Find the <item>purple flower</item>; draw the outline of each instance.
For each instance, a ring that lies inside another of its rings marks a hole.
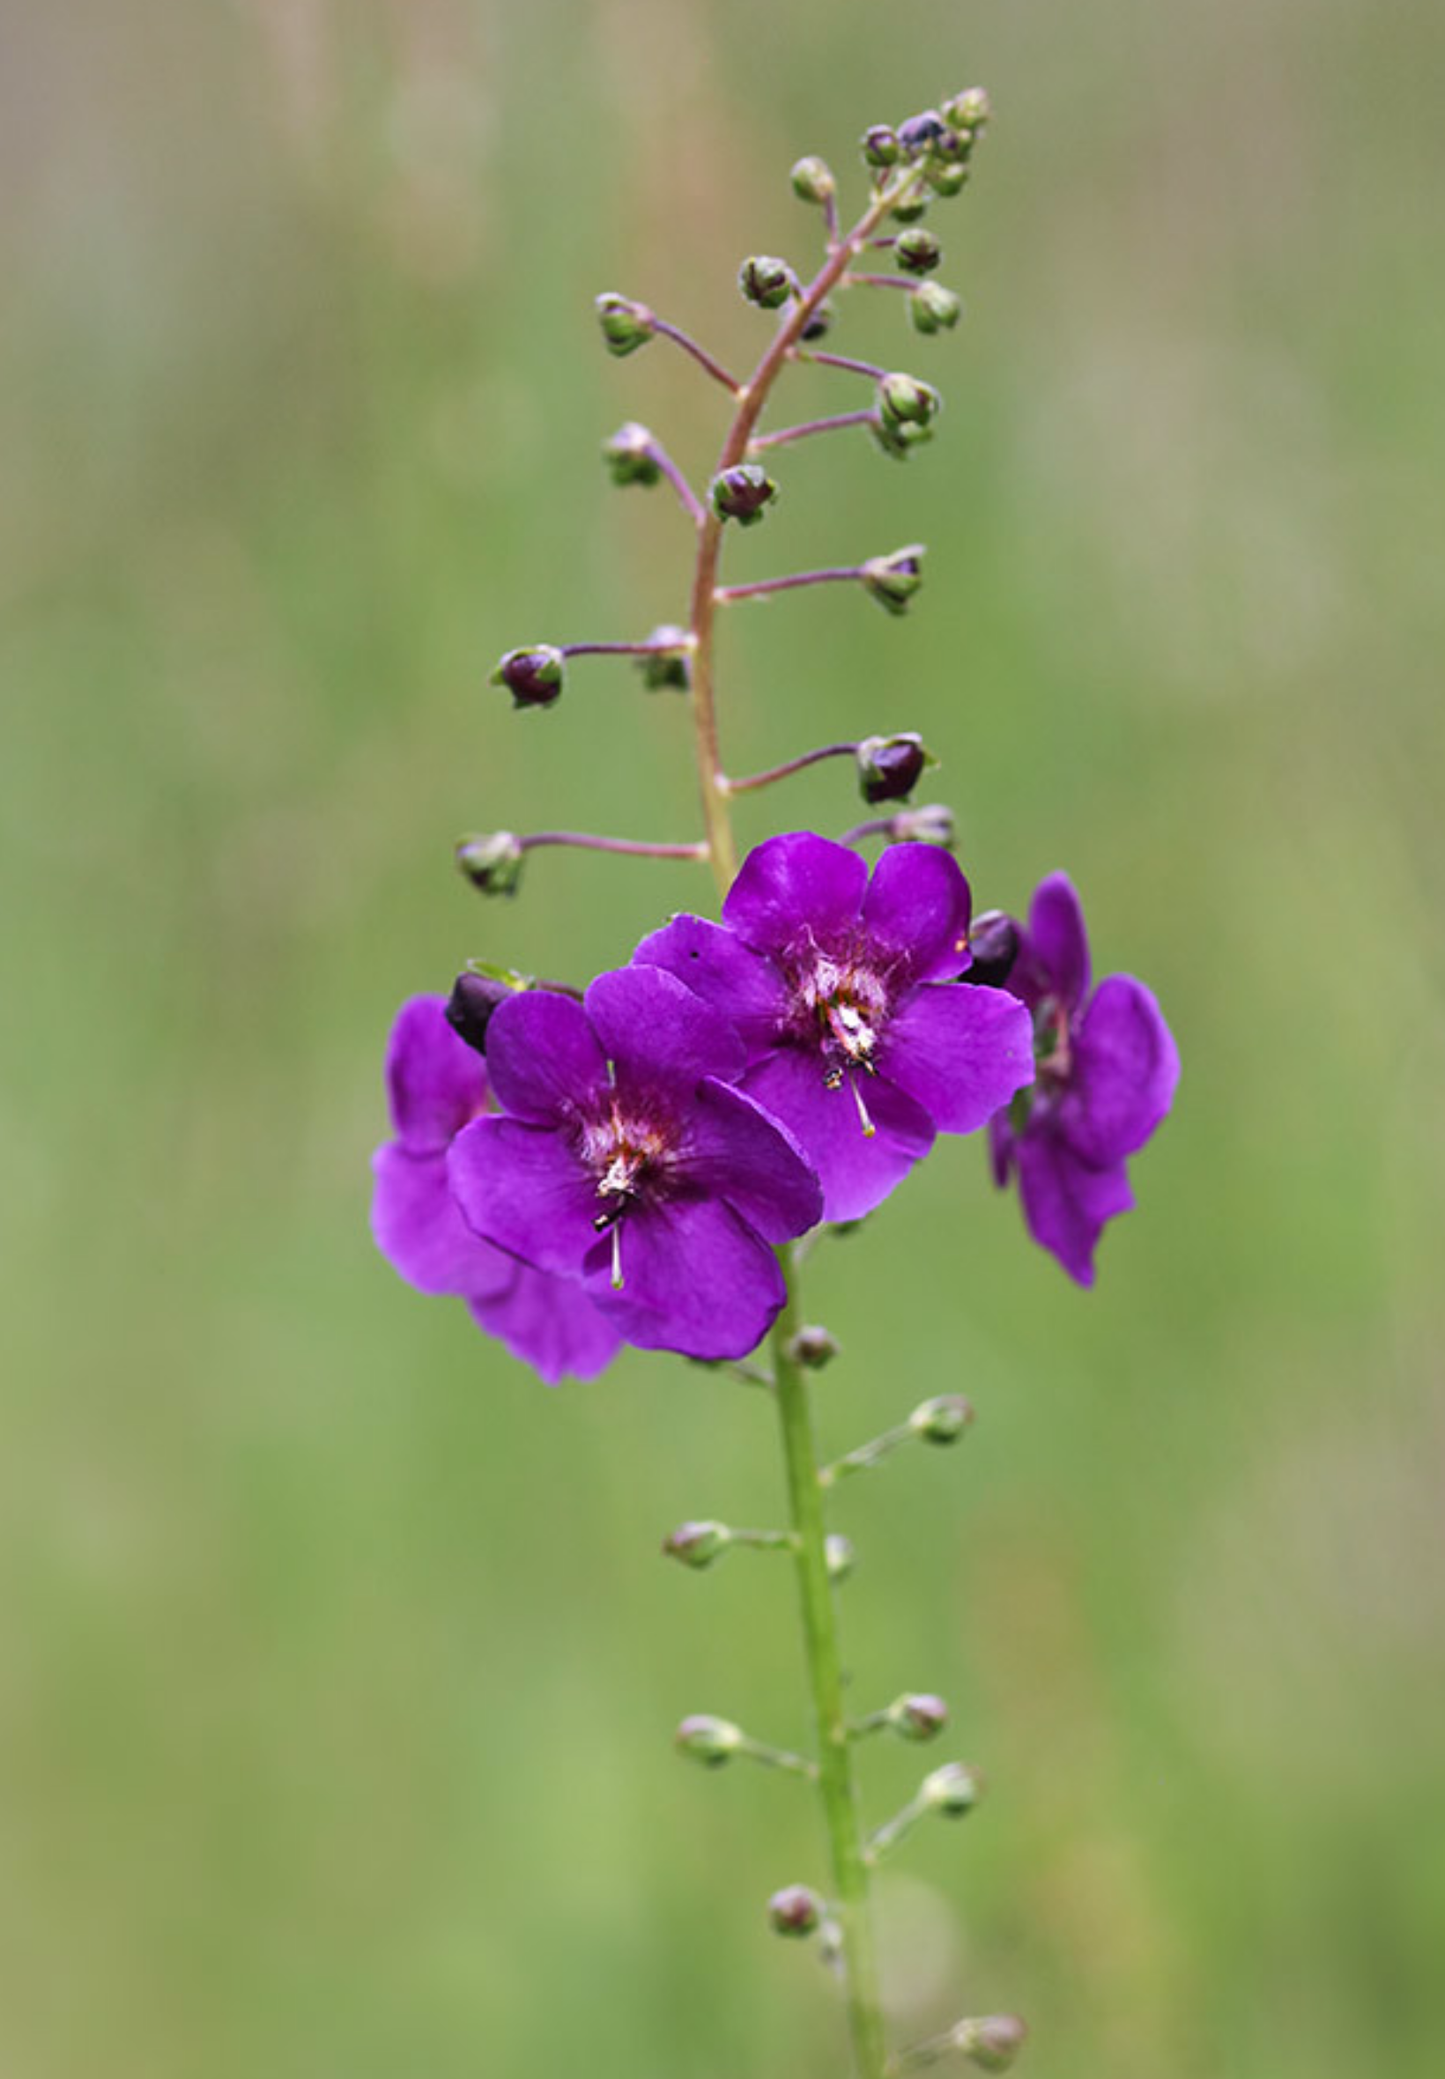
[[[476,1321],[551,1384],[567,1373],[589,1378],[602,1370],[616,1353],[620,1339],[576,1284],[533,1270],[473,1235],[462,1218],[447,1183],[447,1153],[454,1136],[487,1108],[489,1094],[484,1062],[449,1026],[442,996],[416,996],[404,1004],[395,1022],[387,1051],[386,1076],[394,1139],[376,1150],[372,1226],[377,1245],[400,1275],[423,1292],[465,1297]]]
[[[969,888],[952,855],[936,847],[908,843],[886,850],[871,875],[859,853],[812,833],[773,837],[750,853],[723,905],[721,926],[684,914],[643,942],[633,959],[670,971],[739,1026],[750,1060],[741,1087],[790,1130],[823,1182],[827,1220],[856,1219],[880,1203],[941,1132],[977,1130],[1033,1076],[1028,1018],[1006,994],[948,987],[968,966]]]
[[[1050,1251],[1077,1282],[1088,1287],[1094,1280],[1094,1252],[1104,1224],[1134,1205],[1124,1160],[1147,1142],[1170,1108],[1180,1070],[1176,1046],[1152,993],[1131,975],[1110,975],[1090,994],[1091,965],[1086,929],[1076,892],[1065,874],[1053,874],[1040,884],[1033,897],[1027,927],[1019,927],[1019,953],[1003,987],[1026,1004],[1033,1018],[1038,1073],[1033,1091],[993,1119],[990,1133],[995,1179],[1002,1187],[1016,1170],[1026,1222],[1035,1241]]]
[[[745,1068],[746,1052],[733,1026],[666,973],[638,965],[594,980],[584,1001],[532,990],[501,1004],[487,1030],[487,1065],[493,1089],[508,1116],[477,1118],[458,1135],[448,1158],[452,1191],[475,1232],[543,1271],[574,1277],[626,1341],[708,1359],[741,1357],[763,1338],[784,1302],[784,1282],[771,1247],[815,1225],[822,1211],[819,1184],[792,1139],[732,1083]]]

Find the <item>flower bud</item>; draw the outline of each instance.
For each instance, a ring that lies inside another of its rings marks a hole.
[[[696,1571],[710,1566],[732,1543],[730,1528],[720,1522],[705,1520],[685,1522],[676,1528],[663,1543],[662,1552]]]
[[[732,466],[713,478],[710,488],[710,497],[714,511],[721,520],[735,519],[742,526],[754,525],[763,518],[765,508],[778,497],[778,486],[760,465],[744,463]]]
[[[913,790],[925,769],[936,762],[916,733],[906,732],[887,737],[869,737],[859,744],[855,755],[862,798],[870,805],[906,798]]]
[[[942,247],[936,235],[923,226],[917,225],[906,228],[898,234],[894,242],[894,254],[900,268],[906,273],[920,276],[933,272],[942,260]]]
[[[744,1736],[740,1728],[729,1721],[709,1715],[695,1715],[684,1718],[675,1732],[675,1743],[682,1753],[709,1767],[721,1766],[743,1747]]]
[[[906,460],[915,448],[931,441],[934,436],[931,427],[914,423],[895,424],[880,414],[869,420],[869,430],[878,447],[893,459]]]
[[[653,452],[652,438],[647,428],[635,422],[627,422],[604,444],[602,452],[613,483],[622,487],[633,485],[651,487],[659,482],[662,472]]]
[[[981,1794],[982,1784],[976,1772],[963,1763],[951,1762],[933,1771],[921,1785],[921,1795],[930,1807],[949,1817],[964,1816],[974,1808]]]
[[[953,2032],[954,2045],[977,2067],[989,2072],[1007,2071],[1028,2037],[1027,2024],[1018,2016],[1002,2015],[969,2020],[959,2023]]]
[[[892,819],[890,833],[891,842],[922,842],[935,844],[945,848],[953,848],[956,838],[956,821],[953,810],[942,804],[927,804],[914,809],[902,809]]]
[[[645,305],[614,292],[605,292],[595,298],[595,307],[605,342],[610,352],[619,357],[628,355],[646,343],[653,335],[653,316]]]
[[[862,154],[866,164],[873,168],[882,169],[891,167],[897,163],[901,155],[901,146],[896,132],[889,124],[872,125],[865,133],[861,141]]]
[[[794,1885],[775,1892],[768,1902],[768,1918],[773,1931],[781,1935],[796,1938],[806,1937],[816,1930],[822,1918],[823,1910],[822,1901],[806,1886]]]
[[[922,582],[921,559],[925,551],[923,544],[912,544],[893,552],[868,559],[861,567],[860,580],[867,592],[891,615],[902,616]]]
[[[564,651],[552,645],[539,644],[510,651],[504,655],[491,675],[491,683],[507,686],[517,708],[551,706],[561,694],[565,673]]]
[[[1005,986],[1018,954],[1020,945],[1020,931],[1016,921],[1001,911],[995,910],[983,913],[973,920],[969,933],[969,947],[972,957],[966,978],[970,984],[988,987]]]
[[[492,1016],[501,1003],[530,986],[528,978],[514,973],[495,970],[479,971],[469,969],[456,977],[444,1013],[453,1030],[478,1053],[484,1053],[486,1031]]]
[[[908,157],[916,159],[932,149],[935,143],[944,133],[947,126],[938,110],[928,109],[906,120],[898,129],[898,143]]]
[[[974,1411],[970,1402],[963,1395],[944,1395],[927,1400],[914,1409],[908,1419],[910,1429],[923,1440],[942,1445],[951,1444],[961,1436],[974,1418]]]
[[[742,263],[738,276],[738,286],[744,299],[764,309],[777,309],[786,302],[797,286],[793,270],[784,260],[769,256],[751,256]]]
[[[836,194],[836,183],[830,168],[820,157],[810,155],[799,159],[792,168],[790,178],[795,193],[802,201],[822,206]]]
[[[878,408],[883,421],[895,428],[907,425],[930,426],[942,408],[942,397],[932,385],[904,372],[892,372],[883,377],[878,386]]]
[[[800,337],[803,342],[813,342],[826,336],[836,321],[836,308],[830,303],[826,301],[819,305],[805,323],[801,331]]]
[[[890,212],[894,220],[906,224],[915,223],[926,214],[929,199],[925,190],[912,189],[894,203]]]
[[[460,841],[455,848],[456,865],[475,888],[488,895],[514,895],[520,882],[524,855],[521,844],[512,832],[497,832],[469,837]]]
[[[924,1693],[909,1693],[901,1696],[888,1708],[887,1717],[890,1728],[901,1737],[913,1742],[925,1742],[937,1736],[948,1723],[948,1710],[943,1700],[935,1695]]]
[[[986,127],[991,115],[991,103],[987,91],[981,87],[975,87],[963,91],[944,104],[943,115],[956,130],[975,133]]]
[[[928,175],[928,185],[933,194],[940,199],[949,199],[958,194],[969,181],[971,170],[965,158],[946,163],[936,163],[931,165]]]
[[[821,1370],[839,1354],[839,1344],[826,1328],[818,1325],[805,1325],[794,1334],[788,1345],[788,1353],[794,1362],[808,1370]]]
[[[825,1538],[825,1558],[828,1577],[833,1583],[841,1583],[853,1572],[858,1560],[853,1542],[841,1533],[832,1533]]]
[[[669,690],[687,691],[690,685],[691,640],[688,631],[672,624],[662,624],[652,630],[647,639],[650,644],[665,644],[669,647],[647,650],[636,661],[645,688],[650,691]]]
[[[910,315],[915,329],[924,334],[934,334],[943,329],[952,329],[957,323],[962,312],[962,300],[953,292],[938,282],[924,281],[909,297]]]

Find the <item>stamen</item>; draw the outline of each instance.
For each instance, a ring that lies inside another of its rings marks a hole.
[[[611,1285],[614,1290],[621,1290],[624,1283],[620,1254],[620,1240],[623,1222],[619,1219],[612,1224],[612,1252]]]
[[[864,1137],[871,1138],[876,1134],[876,1128],[866,1107],[856,1076],[849,1076],[848,1081],[855,1103]]]

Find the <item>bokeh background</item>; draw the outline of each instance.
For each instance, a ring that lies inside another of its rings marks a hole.
[[[818,230],[785,181],[801,150],[830,155],[858,194],[857,133],[980,78],[1000,111],[974,186],[939,219],[968,320],[951,339],[916,341],[893,299],[854,297],[838,344],[938,379],[949,401],[941,439],[901,469],[852,436],[780,457],[786,502],[729,555],[737,576],[928,542],[928,585],[904,624],[846,592],[737,611],[724,630],[725,743],[736,770],[836,735],[917,726],[937,747],[979,901],[1019,906],[1042,871],[1067,864],[1087,898],[1099,959],[1152,980],[1182,1040],[1182,1095],[1086,1297],[1029,1245],[973,1143],[947,1144],[860,1238],[819,1250],[807,1305],[847,1346],[820,1392],[827,1441],[843,1449],[931,1390],[965,1387],[981,1417],[962,1452],[907,1456],[845,1496],[862,1559],[845,1607],[860,1702],[937,1686],[991,1795],[967,1827],[921,1834],[883,1895],[898,2035],[1003,2006],[1031,2016],[1035,2079],[1434,2079],[1445,2020],[1441,837],[1445,292],[1438,245],[1445,17],[1434,0],[891,1],[259,1],[9,4],[0,121],[3,835],[0,2065],[8,2079],[614,2079],[837,2074],[842,2026],[815,1960],[765,1933],[766,1893],[822,1872],[812,1804],[789,1780],[681,1767],[668,1738],[683,1711],[720,1709],[785,1742],[807,1737],[790,1581],[763,1555],[691,1578],[656,1556],[680,1515],[777,1516],[780,1475],[763,1400],[655,1357],[554,1395],[389,1273],[367,1243],[367,1155],[382,1129],[379,1053],[395,1003],[477,956],[583,977],[706,888],[688,869],[542,855],[516,904],[483,904],[451,871],[459,830],[564,823],[682,838],[695,827],[684,708],[600,660],[551,715],[513,716],[485,673],[511,643],[641,633],[681,605],[688,531],[666,499],[606,488],[596,446],[624,417],[646,417],[699,473],[720,437],[719,396],[666,346],[617,364],[596,343],[589,297],[609,285],[649,298],[741,362],[763,334],[731,283],[746,250],[812,254]],[[852,821],[846,775],[825,767],[776,803],[787,821]],[[895,1746],[867,1760],[873,1815],[903,1800],[919,1757]],[[852,378],[801,371],[786,416],[861,402]]]

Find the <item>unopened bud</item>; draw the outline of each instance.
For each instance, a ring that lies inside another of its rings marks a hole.
[[[915,329],[924,334],[934,334],[941,330],[953,329],[962,314],[962,300],[953,292],[938,282],[924,281],[909,297],[910,315]]]
[[[801,1938],[812,1934],[818,1927],[823,1915],[822,1902],[815,1893],[805,1886],[795,1885],[776,1891],[768,1901],[768,1918],[774,1932],[787,1937]]]
[[[878,405],[880,414],[885,423],[897,428],[905,425],[930,426],[942,408],[942,400],[938,391],[931,385],[905,372],[891,372],[882,378],[878,386]]]
[[[709,1715],[696,1715],[685,1718],[675,1732],[675,1743],[681,1752],[708,1767],[721,1766],[744,1746],[744,1736],[740,1728],[729,1721]]]
[[[969,947],[972,957],[966,978],[970,984],[988,987],[1004,987],[1012,970],[1020,948],[1020,931],[1016,921],[1001,911],[995,910],[980,914],[972,923],[969,933]]]
[[[894,203],[890,212],[894,220],[906,224],[916,223],[926,214],[929,198],[925,189],[912,188]]]
[[[1027,2024],[1019,2016],[1003,2015],[969,2020],[959,2023],[953,2032],[954,2045],[978,2068],[991,2072],[1001,2072],[1009,2070],[1028,2036]]]
[[[685,1522],[672,1532],[662,1545],[663,1553],[696,1570],[707,1568],[726,1550],[733,1540],[728,1527],[720,1522],[705,1520]]]
[[[647,428],[635,422],[627,422],[604,444],[602,452],[613,483],[619,486],[638,485],[650,488],[660,480],[661,470],[656,458],[650,433]]]
[[[826,336],[835,322],[837,313],[833,305],[826,301],[818,306],[803,326],[800,336],[803,342],[813,342]]]
[[[491,683],[505,685],[512,694],[515,707],[547,707],[554,703],[562,691],[565,674],[564,652],[554,645],[538,644],[510,651],[503,656],[491,675]]]
[[[810,155],[800,159],[792,166],[790,177],[795,194],[806,202],[822,206],[836,194],[836,183],[830,167],[819,157]]]
[[[766,507],[778,498],[778,486],[761,466],[746,463],[734,465],[712,479],[710,494],[713,511],[723,520],[733,519],[743,526],[753,525],[762,519]]]
[[[840,1533],[832,1533],[825,1538],[825,1558],[828,1577],[833,1583],[842,1583],[853,1571],[857,1562],[856,1550],[851,1540]]]
[[[628,355],[646,343],[654,335],[653,315],[645,305],[614,292],[605,292],[595,298],[595,307],[605,342],[610,352],[619,357]]]
[[[891,615],[901,616],[922,584],[921,560],[925,552],[924,544],[911,544],[889,553],[871,558],[861,566],[860,580],[867,592]]]
[[[901,1696],[888,1708],[887,1717],[890,1728],[902,1738],[915,1742],[923,1742],[933,1739],[944,1729],[948,1720],[947,1707],[941,1698],[928,1693],[909,1693]]]
[[[928,184],[934,195],[941,199],[949,199],[958,194],[969,181],[971,174],[971,169],[966,157],[951,161],[931,164],[928,175]]]
[[[889,837],[891,842],[922,842],[952,849],[956,840],[956,819],[953,811],[943,804],[928,804],[912,809],[904,809],[891,819]]]
[[[916,158],[931,150],[937,139],[942,136],[947,126],[938,110],[928,109],[906,120],[898,129],[898,141],[904,153],[911,158]]]
[[[668,690],[688,691],[690,683],[691,642],[688,631],[672,624],[662,624],[652,630],[647,639],[649,645],[666,645],[646,650],[636,661],[644,685],[649,691]]]
[[[981,1796],[982,1786],[978,1773],[961,1762],[951,1762],[933,1771],[921,1785],[921,1795],[930,1807],[946,1816],[955,1817],[963,1816],[973,1809]]]
[[[865,133],[861,141],[862,154],[866,164],[873,168],[882,169],[896,165],[901,155],[901,147],[897,133],[889,124],[872,125]]]
[[[931,441],[934,437],[932,427],[915,423],[896,423],[884,417],[881,412],[869,419],[869,429],[878,447],[893,459],[906,460],[915,448]]]
[[[945,104],[943,112],[948,122],[961,131],[977,132],[986,126],[992,113],[989,94],[983,87],[973,87],[960,93]]]
[[[493,970],[483,972],[469,969],[456,977],[444,1014],[453,1031],[478,1053],[484,1053],[486,1032],[492,1016],[501,1003],[530,986],[529,978],[516,973]]]
[[[805,1325],[794,1334],[788,1345],[788,1353],[794,1362],[809,1370],[821,1370],[839,1354],[839,1344],[827,1329],[819,1325]]]
[[[519,884],[524,856],[521,844],[512,832],[498,832],[464,838],[454,847],[457,867],[475,888],[488,895],[514,895]]]
[[[777,309],[784,304],[797,286],[792,268],[783,260],[770,256],[751,256],[742,263],[738,276],[738,286],[744,299],[764,309]]]
[[[902,230],[894,241],[894,254],[899,265],[905,273],[921,276],[933,272],[942,260],[942,247],[935,234],[922,225],[915,225]]]
[[[910,1429],[923,1440],[940,1445],[952,1444],[963,1434],[974,1418],[974,1411],[970,1402],[962,1395],[944,1395],[927,1400],[914,1409],[908,1419]]]
[[[916,733],[906,732],[887,737],[869,737],[859,744],[855,753],[861,796],[870,805],[906,798],[913,790],[925,769],[937,762]]]

